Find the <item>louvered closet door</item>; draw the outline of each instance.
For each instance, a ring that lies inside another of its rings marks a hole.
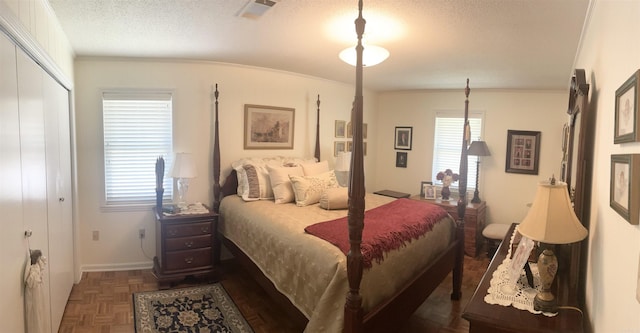
[[[20,152],[20,142],[18,100],[16,73],[16,49],[14,45],[4,34],[0,32],[0,213],[0,262],[2,266],[0,273],[0,294],[2,298],[0,305],[0,332],[24,332],[24,315],[22,287],[22,278],[26,257],[26,242],[23,235],[24,231],[22,203],[22,176]]]
[[[69,102],[68,91],[57,82],[53,78],[43,71],[43,96],[45,120],[47,180],[48,221],[50,291],[51,303],[51,324],[55,332],[59,326],[73,285],[73,249],[72,226],[71,164],[69,126]]]

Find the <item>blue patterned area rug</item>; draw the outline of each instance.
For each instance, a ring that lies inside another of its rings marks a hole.
[[[235,333],[253,333],[253,331],[221,284],[217,283],[210,285],[178,289],[133,293],[135,333],[177,332],[202,333],[224,332]]]

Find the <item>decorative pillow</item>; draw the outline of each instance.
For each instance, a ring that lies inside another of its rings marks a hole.
[[[268,172],[265,166],[260,166],[252,164],[247,164],[243,166],[245,173],[242,197],[245,201],[253,201],[263,199],[273,199],[274,196],[271,185]]]
[[[279,166],[282,162],[282,157],[267,157],[263,158],[245,158],[233,162],[232,166],[237,172],[238,183],[237,194],[247,201],[250,201],[262,199],[273,199],[273,194],[269,179],[267,167],[269,165]],[[247,169],[251,174],[251,179],[248,178],[247,173]]]
[[[324,160],[325,161],[317,162],[319,163],[304,164],[301,165],[305,176],[313,176],[321,174],[330,171],[328,161]]]
[[[295,197],[289,175],[299,176],[303,176],[303,171],[300,166],[284,167],[276,167],[268,166],[269,176],[276,204],[287,203],[295,201]]]
[[[289,177],[291,181],[297,206],[305,206],[318,203],[321,195],[324,190],[328,188],[334,188],[339,187],[333,170],[314,176],[300,176],[290,175]]]
[[[348,187],[339,187],[337,188],[328,188],[324,190],[320,197],[319,204],[321,208],[329,210],[346,209],[348,208]]]
[[[283,157],[282,165],[298,166],[304,164],[312,164],[318,162],[316,158],[315,157],[309,158],[286,157]]]

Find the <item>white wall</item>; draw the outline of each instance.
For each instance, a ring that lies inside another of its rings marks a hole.
[[[640,36],[640,1],[603,1],[599,0],[592,3],[593,7],[578,55],[576,68],[585,68],[587,81],[591,85],[590,94],[590,112],[596,112],[594,174],[591,202],[588,267],[587,272],[587,309],[590,316],[593,332],[640,332],[640,301],[636,300],[638,284],[640,253],[640,226],[629,224],[609,206],[610,155],[615,154],[640,154],[640,143],[613,144],[614,128],[615,92],[640,66],[640,45],[636,42]],[[640,180],[636,179],[633,185],[640,186]]]
[[[526,215],[528,208],[526,204],[531,202],[535,194],[537,182],[547,179],[554,175],[559,178],[560,174],[562,126],[566,119],[569,76],[567,76],[567,91],[517,91],[477,90],[473,89],[473,77],[470,81],[469,112],[476,111],[484,112],[484,134],[480,136],[487,142],[491,156],[482,158],[480,166],[479,187],[481,199],[487,202],[487,223],[506,223],[519,222]],[[432,170],[432,160],[434,139],[433,134],[436,112],[441,111],[464,111],[465,104],[464,81],[460,89],[455,91],[417,91],[381,93],[379,99],[379,142],[377,156],[377,171],[380,176],[376,180],[377,189],[392,189],[413,194],[419,194],[420,182],[434,180],[432,175],[442,170]],[[508,129],[537,131],[541,132],[541,152],[538,175],[532,175],[505,173],[507,134]],[[395,168],[394,131],[395,126],[413,126],[413,143],[412,150],[408,152],[408,168]],[[476,163],[476,157],[469,157],[469,163]],[[477,139],[478,134],[472,132],[472,140]],[[457,173],[458,164],[451,168]]]
[[[102,119],[101,90],[106,89],[139,88],[146,89],[172,89],[174,93],[174,151],[192,152],[196,155],[199,177],[190,183],[189,196],[192,200],[210,204],[212,196],[212,142],[210,98],[210,87],[218,83],[219,92],[222,180],[230,171],[231,162],[242,157],[282,155],[311,157],[314,153],[316,128],[316,100],[319,93],[321,102],[321,159],[328,159],[333,166],[334,120],[349,120],[354,91],[352,85],[277,71],[235,65],[206,62],[186,62],[120,59],[78,59],[75,64],[79,191],[80,259],[83,270],[126,269],[136,267],[150,267],[155,250],[154,222],[150,206],[141,211],[105,212],[101,209],[103,188],[103,154],[101,125]],[[244,103],[295,108],[294,150],[243,150]],[[376,120],[375,96],[365,91],[365,119],[372,134],[376,131]],[[365,160],[368,181],[372,184],[375,174],[375,164],[367,162],[375,158],[375,138],[368,138],[369,153]],[[148,230],[143,246],[148,257],[141,252],[138,236],[139,227]],[[100,239],[93,242],[91,233],[95,230],[100,232]]]

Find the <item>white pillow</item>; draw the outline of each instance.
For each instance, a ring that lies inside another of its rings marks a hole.
[[[325,189],[321,195],[319,202],[320,207],[327,210],[346,209],[348,208],[348,187],[339,187],[337,188],[329,188]]]
[[[322,161],[317,163],[305,164],[301,165],[305,176],[312,176],[321,174],[329,171],[329,165],[327,160]]]
[[[295,197],[289,175],[299,176],[303,176],[303,171],[300,166],[286,167],[276,167],[268,166],[269,176],[276,204],[288,203],[294,201]]]
[[[322,194],[325,189],[339,187],[334,171],[332,170],[321,174],[313,176],[302,176],[290,175],[289,177],[291,181],[297,206],[305,206],[318,203]]]

